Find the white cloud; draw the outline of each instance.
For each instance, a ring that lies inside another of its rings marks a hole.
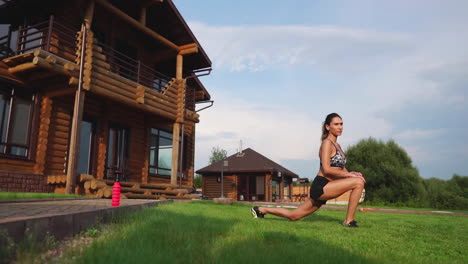
[[[240,140],[242,140],[244,149],[249,147],[277,162],[282,159],[307,159],[318,152],[320,141],[320,123],[312,120],[303,113],[290,108],[272,107],[267,105],[247,103],[234,98],[225,98],[222,94],[218,94],[215,106],[202,112],[201,121],[197,126],[196,156],[198,168],[206,165],[212,147],[218,146],[228,151],[228,154],[234,154],[238,149]],[[226,131],[230,131],[226,137]]]
[[[468,37],[455,32],[449,33],[443,32],[416,34],[384,32],[324,25],[316,26],[262,26],[258,25],[242,26],[213,26],[193,21],[190,26],[198,36],[214,63],[214,68],[235,71],[264,71],[278,68],[287,71],[308,68],[313,72],[327,74],[332,78],[342,79],[355,96],[367,97],[366,108],[374,112],[384,109],[401,107],[412,104],[435,104],[439,106],[458,107],[466,103],[466,95],[460,96],[460,91],[454,91],[450,86],[454,84],[445,80],[431,78],[444,73],[451,73],[455,80],[463,79],[466,83],[468,56],[460,43],[468,44]],[[459,72],[455,77],[452,72]],[[457,66],[459,71],[453,71]]]
[[[316,65],[320,68],[332,71],[343,70],[353,71],[358,67],[364,67],[370,61],[408,50],[411,37],[405,34],[389,33],[382,33],[373,31],[344,28],[333,26],[261,26],[257,25],[251,26],[211,26],[197,22],[190,22],[191,27],[203,44],[205,48],[213,59],[216,68],[225,68],[235,71],[249,70],[254,72],[267,69],[279,64],[294,65],[299,64]]]
[[[424,140],[433,138],[437,136],[441,135],[447,131],[446,129],[429,129],[427,130],[416,129],[412,130],[407,130],[401,133],[394,135],[395,139],[400,140],[400,139],[405,140],[415,140],[422,139]]]

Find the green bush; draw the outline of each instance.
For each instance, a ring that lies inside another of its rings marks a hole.
[[[433,178],[429,179],[425,179],[421,178],[417,169],[412,164],[412,160],[404,149],[392,140],[385,143],[372,138],[362,140],[355,145],[348,148],[346,153],[348,160],[347,170],[362,172],[367,181],[366,187],[366,202],[377,205],[394,205],[414,207],[429,207],[441,209],[460,209],[464,210],[468,209],[468,177],[464,176],[455,175],[448,181]]]

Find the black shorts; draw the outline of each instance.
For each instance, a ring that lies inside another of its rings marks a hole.
[[[319,197],[324,193],[323,189],[325,185],[330,181],[324,177],[320,176],[316,176],[313,181],[310,190],[310,198],[314,200],[323,204],[327,203],[326,202],[326,200],[319,200]]]

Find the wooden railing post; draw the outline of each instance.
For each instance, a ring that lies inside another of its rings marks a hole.
[[[15,54],[18,55],[20,54],[20,52],[23,48],[24,43],[23,42],[23,34],[24,36],[23,27],[21,26],[19,26],[18,33],[17,37],[16,50]]]
[[[12,31],[12,27],[10,24],[8,31],[7,43],[7,47],[11,49],[11,41]]]
[[[54,17],[55,16],[51,15],[49,20],[49,24],[48,33],[47,32],[48,36],[47,37],[45,50],[48,51],[49,51],[50,47],[51,38],[53,30],[53,23]]]
[[[140,80],[141,68],[141,61],[139,60],[137,60],[137,80],[136,80],[138,84],[140,84]]]

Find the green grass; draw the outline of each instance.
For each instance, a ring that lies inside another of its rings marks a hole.
[[[458,213],[468,213],[468,211],[466,210],[446,209],[423,208],[417,207],[407,207],[401,206],[381,205],[375,205],[363,203],[359,205],[359,207],[364,208],[369,208],[390,209],[406,210],[425,211],[442,211]],[[348,205],[334,204],[329,203],[326,205],[333,206],[338,206],[345,207]]]
[[[67,253],[60,260],[64,263],[229,263],[404,263],[468,263],[468,248],[465,240],[468,235],[468,218],[464,216],[365,213],[357,212],[356,218],[361,227],[357,229],[344,228],[340,225],[345,215],[344,211],[321,210],[299,221],[293,222],[269,215],[264,219],[251,219],[248,206],[236,204],[231,206],[203,202],[175,203],[144,210],[124,217],[104,229],[91,245],[81,250],[74,250]]]
[[[16,192],[0,192],[0,200],[5,200],[26,199],[37,199],[58,198],[64,198],[81,197],[83,197],[79,195],[67,194],[44,193],[36,193]]]

